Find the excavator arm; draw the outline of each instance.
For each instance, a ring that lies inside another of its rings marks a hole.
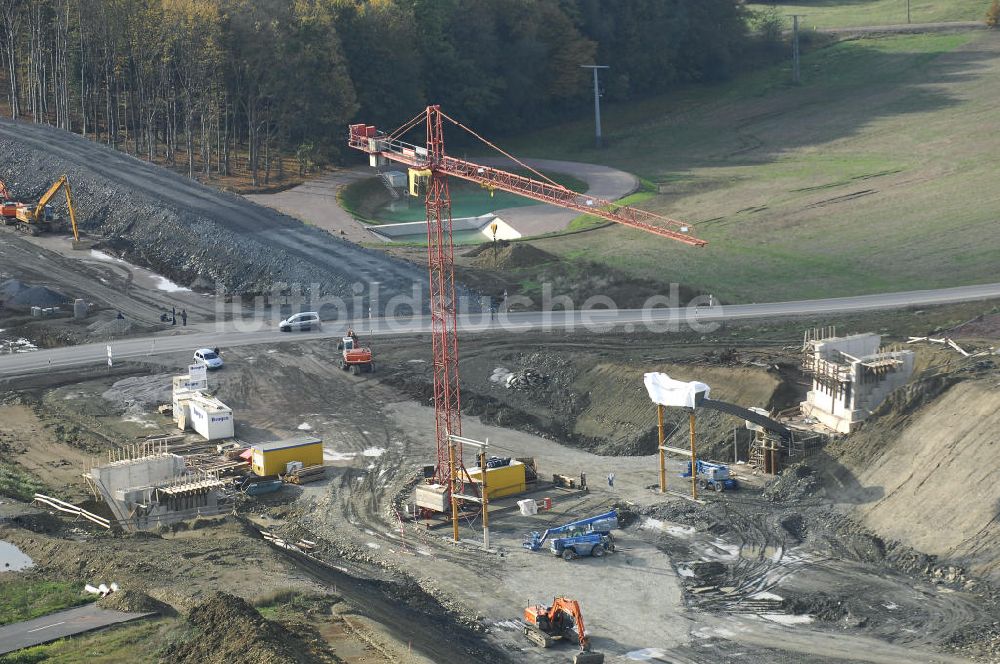
[[[549,620],[551,624],[557,624],[559,613],[566,613],[571,617],[579,638],[579,643],[582,651],[586,651],[590,649],[589,638],[586,633],[581,610],[578,601],[569,599],[562,597],[556,597],[549,611]]]
[[[26,223],[32,224],[38,224],[42,220],[45,207],[62,187],[64,188],[67,202],[67,206],[74,238],[74,240],[79,241],[79,234],[73,206],[71,190],[67,176],[63,174],[42,196],[34,209],[29,211],[27,208],[19,209],[17,215],[18,219]]]
[[[5,201],[10,200],[11,196],[4,183],[1,179],[0,181],[0,201]]]

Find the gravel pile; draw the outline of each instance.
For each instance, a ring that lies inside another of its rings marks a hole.
[[[70,133],[45,126],[0,119],[0,176],[20,199],[29,200],[41,194],[59,174],[66,173],[72,185],[77,219],[85,234],[103,239],[100,246],[134,264],[147,267],[184,286],[223,287],[230,293],[251,294],[268,292],[276,282],[319,286],[321,293],[350,300],[355,282],[380,282],[383,296],[409,293],[413,282],[424,283],[427,271],[377,252],[354,245],[233,194],[219,192],[170,171],[152,165]],[[55,202],[56,211],[64,212],[62,197]]]
[[[5,300],[5,306],[12,308],[29,309],[34,306],[43,307],[55,307],[68,303],[68,297],[64,294],[44,286],[31,286],[23,289]]]
[[[10,279],[0,283],[0,299],[4,299],[16,295],[30,286],[16,279]]]
[[[99,606],[106,609],[132,613],[150,613],[169,614],[174,611],[170,606],[156,600],[145,593],[134,589],[121,589],[102,598],[97,602]]]

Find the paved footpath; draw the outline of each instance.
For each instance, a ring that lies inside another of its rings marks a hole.
[[[7,653],[116,624],[127,622],[154,615],[153,613],[127,613],[99,608],[94,604],[88,604],[83,606],[51,614],[31,620],[11,624],[0,627],[0,654]]]

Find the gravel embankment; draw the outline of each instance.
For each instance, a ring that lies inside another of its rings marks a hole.
[[[323,293],[350,299],[354,283],[379,282],[383,299],[398,293],[410,293],[412,284],[426,281],[425,269],[347,242],[233,194],[216,191],[180,175],[56,128],[2,119],[0,125],[0,176],[14,195],[25,201],[34,201],[62,174],[69,175],[77,217],[83,231],[128,261],[152,269],[181,284],[209,289],[217,285],[235,294],[268,292],[276,282],[308,285],[319,283]],[[60,210],[65,209],[61,193],[55,202]]]

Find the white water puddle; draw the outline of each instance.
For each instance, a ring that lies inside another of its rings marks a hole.
[[[17,571],[28,568],[33,566],[33,560],[14,545],[8,542],[0,540],[0,572],[9,571]]]
[[[306,431],[310,431],[314,427],[307,422],[303,422],[297,426],[298,431],[299,430]]]
[[[644,648],[626,653],[626,657],[630,660],[635,661],[645,661],[660,660],[665,661],[667,654],[664,650],[657,648]]]
[[[761,617],[769,621],[790,626],[806,624],[812,623],[814,619],[811,615],[806,614],[802,615],[776,614],[760,614]]]
[[[324,448],[323,453],[324,461],[338,462],[349,461],[353,460],[357,454],[353,452],[339,452],[328,448]]]
[[[169,292],[191,292],[193,291],[189,288],[181,286],[161,275],[153,275],[155,281],[155,285],[158,290]]]
[[[720,539],[716,539],[705,546],[699,547],[701,555],[705,560],[728,561],[739,558],[739,546],[734,544],[727,543]]]
[[[684,566],[678,566],[677,569],[678,576],[691,578],[695,576],[695,572],[688,567]]]
[[[147,274],[152,279],[154,287],[158,290],[166,292],[192,292],[190,288],[181,286],[163,276],[136,266],[124,260],[95,249],[91,249],[90,256],[95,259],[107,262],[113,262],[125,265],[134,270]]]
[[[368,547],[375,550],[383,548],[381,546],[381,545],[374,542],[367,542],[366,545]]]
[[[145,429],[155,429],[160,427],[160,425],[154,422],[152,422],[139,415],[130,415],[128,416],[123,416],[122,421],[136,424]]]
[[[884,603],[883,605],[886,609],[891,610],[895,610],[899,608],[899,606],[893,602],[889,601],[891,602]]]
[[[370,435],[371,433],[371,432],[366,430],[362,430],[362,435]]]
[[[494,623],[494,627],[506,630],[513,631],[521,631],[524,625],[520,622],[515,620],[502,620]]]
[[[766,600],[783,601],[783,597],[773,593],[765,591],[759,591],[748,596],[752,599],[762,600]]]
[[[366,457],[380,457],[385,453],[386,449],[378,447],[369,447],[362,451],[362,455]]]

